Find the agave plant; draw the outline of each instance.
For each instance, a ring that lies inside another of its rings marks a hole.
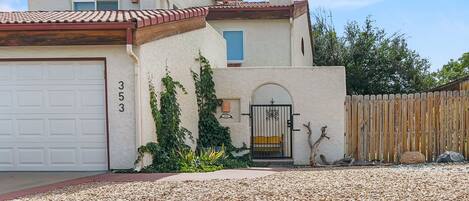
[[[214,150],[216,149],[212,147],[210,148],[202,149],[200,152],[199,158],[201,163],[205,165],[213,165],[217,163],[217,162],[225,157],[225,149],[223,145],[222,148],[218,151]]]

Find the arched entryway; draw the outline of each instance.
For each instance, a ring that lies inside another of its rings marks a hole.
[[[282,85],[268,83],[258,87],[253,93],[251,99],[250,115],[251,119],[251,149],[253,158],[292,158],[292,136],[293,116],[292,112],[293,102],[292,98],[287,90]]]

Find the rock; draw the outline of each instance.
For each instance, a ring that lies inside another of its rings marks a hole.
[[[425,156],[421,153],[417,151],[413,151],[415,152],[406,152],[401,156],[400,163],[405,164],[412,164],[425,163],[426,161]]]
[[[438,163],[442,163],[459,162],[464,162],[465,159],[463,155],[459,153],[451,151],[447,151],[440,155],[439,155],[436,162]]]

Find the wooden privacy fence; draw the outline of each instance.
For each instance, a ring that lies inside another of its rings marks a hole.
[[[358,160],[377,160],[387,162],[398,162],[401,154],[407,151],[419,151],[426,156],[427,161],[434,161],[442,153],[447,150],[462,153],[468,160],[469,156],[469,91],[449,91],[445,92],[436,92],[408,94],[374,95],[361,95],[347,96],[345,103],[346,116],[345,147],[346,153]]]

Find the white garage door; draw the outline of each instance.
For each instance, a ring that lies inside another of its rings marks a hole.
[[[100,61],[46,61],[12,62],[0,61],[0,171],[84,171],[107,170],[106,126],[105,111],[104,64]]]

